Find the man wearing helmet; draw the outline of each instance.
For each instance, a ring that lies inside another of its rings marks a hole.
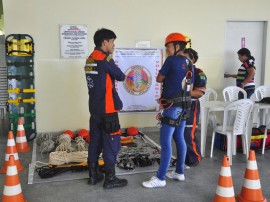
[[[168,55],[156,79],[157,83],[162,83],[163,87],[162,92],[162,98],[160,99],[160,103],[163,107],[163,113],[160,114],[161,120],[160,138],[161,152],[160,165],[156,175],[149,180],[142,183],[143,186],[148,188],[163,187],[166,185],[166,176],[169,178],[181,181],[185,181],[184,170],[184,165],[186,153],[186,145],[184,137],[184,132],[186,121],[182,118],[186,111],[186,104],[187,96],[185,96],[189,89],[192,90],[192,85],[194,78],[189,76],[193,75],[192,64],[183,54],[184,49],[186,45],[186,39],[181,33],[172,33],[167,36],[165,43],[166,51]],[[176,169],[170,173],[167,173],[172,154],[172,147],[171,143],[172,137],[176,143],[177,155],[177,160]],[[186,85],[186,79],[189,86]]]

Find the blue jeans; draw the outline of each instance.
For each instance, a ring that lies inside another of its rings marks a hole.
[[[184,174],[184,165],[186,154],[186,143],[184,137],[184,133],[186,122],[186,120],[182,120],[180,124],[176,127],[171,126],[166,124],[162,124],[162,126],[160,130],[160,137],[161,153],[160,164],[159,168],[157,172],[157,177],[161,180],[165,180],[167,171],[168,171],[169,166],[172,154],[172,146],[171,144],[172,136],[176,144],[177,154],[177,156],[176,173],[180,174]],[[163,116],[167,116],[173,119],[177,119],[180,113],[182,113],[182,108],[178,107],[171,107],[168,109],[164,110],[163,115]]]

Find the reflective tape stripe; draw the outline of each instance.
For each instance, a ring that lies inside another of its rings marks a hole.
[[[230,167],[221,167],[220,175],[223,176],[227,177],[231,176],[231,171]]]
[[[12,186],[6,186],[5,184],[4,188],[3,195],[8,196],[12,196],[17,195],[21,193],[22,193],[21,185],[19,183],[18,185]]]
[[[252,161],[248,160],[247,165],[247,169],[253,170],[257,170],[257,165],[256,161]]]
[[[96,71],[85,71],[86,74],[98,74],[98,72]]]
[[[14,139],[8,139],[7,144],[7,146],[15,146],[15,142]]]
[[[7,172],[6,175],[9,176],[13,176],[18,174],[17,168],[15,164],[14,166],[8,166]]]
[[[261,189],[261,187],[260,180],[251,180],[245,179],[243,185],[243,187],[250,189]]]
[[[18,125],[17,130],[17,131],[21,131],[24,130],[24,129],[23,125]]]
[[[17,144],[18,143],[27,142],[26,136],[20,137],[17,136],[16,139]]]
[[[97,64],[95,63],[89,63],[85,64],[85,66],[97,66]]]
[[[218,186],[217,185],[216,194],[223,197],[233,197],[235,196],[233,187],[227,188],[222,187]]]
[[[6,154],[5,157],[5,161],[9,161],[9,159],[10,155],[13,155],[14,156],[14,160],[18,160],[19,159],[18,154],[19,153],[14,153],[16,154]]]

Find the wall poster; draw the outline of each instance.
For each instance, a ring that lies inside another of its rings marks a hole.
[[[120,48],[115,50],[113,55],[116,65],[125,73],[126,77],[125,82],[116,82],[116,87],[120,97],[123,102],[123,108],[121,112],[154,112],[158,111],[159,107],[157,101],[160,97],[160,84],[156,82],[156,78],[157,74],[163,63],[163,53],[162,49],[147,49],[133,48],[135,49],[127,48]]]
[[[87,58],[88,56],[88,51],[87,30],[87,25],[60,25],[60,29],[61,49],[61,58],[75,58],[73,59]]]

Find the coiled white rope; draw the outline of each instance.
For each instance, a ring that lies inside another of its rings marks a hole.
[[[73,151],[74,150],[71,145],[71,139],[69,135],[67,134],[63,134],[59,136],[58,135],[57,141],[59,144],[55,150],[56,151],[64,151],[68,152],[68,153]]]
[[[85,145],[85,139],[84,141],[83,137],[79,136],[75,138],[76,143],[76,147],[77,151],[85,151],[86,150]]]
[[[77,152],[73,152],[69,153],[65,151],[61,151],[57,152],[51,152],[49,156],[49,164],[52,165],[61,165],[71,163],[71,162],[76,163],[87,162],[88,152],[86,151]]]
[[[47,133],[42,133],[37,139],[37,141],[36,141],[39,146],[40,144],[40,152],[43,158],[43,153],[45,152],[47,153],[53,151],[55,146],[55,141],[53,141],[52,135],[51,135]]]

